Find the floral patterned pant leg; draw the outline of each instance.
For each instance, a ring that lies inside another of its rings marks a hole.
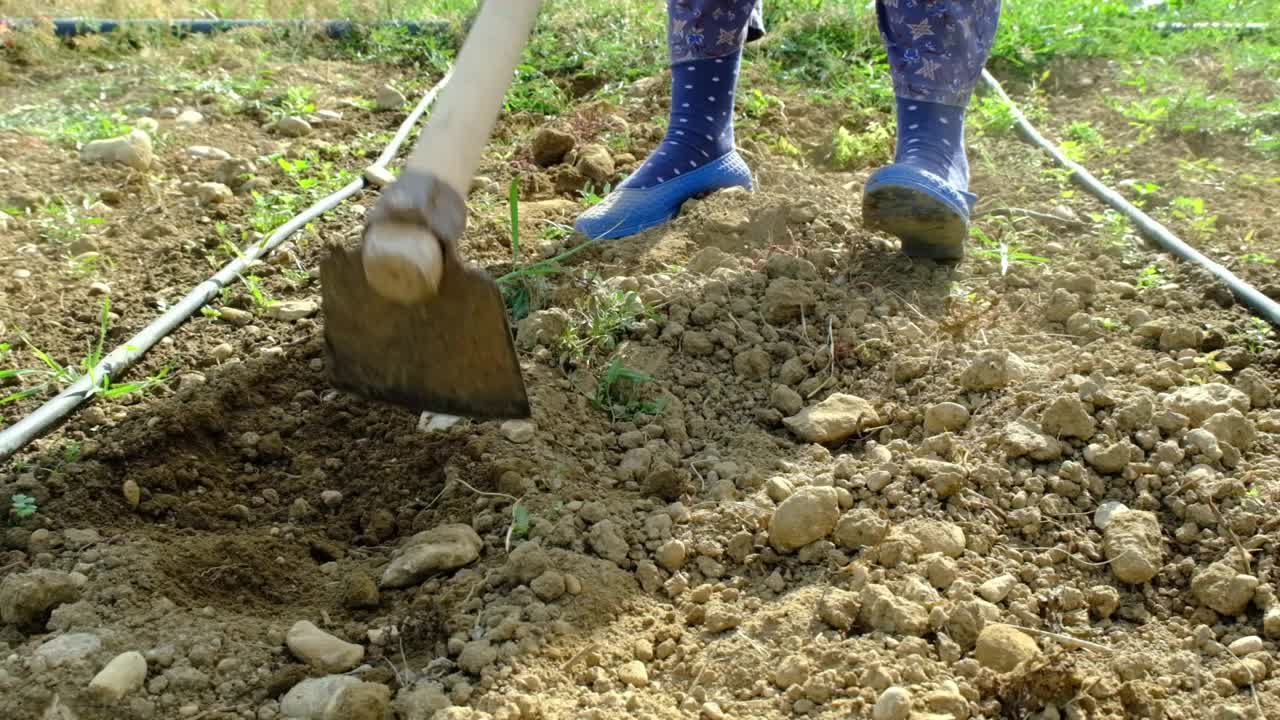
[[[967,105],[992,46],[1001,7],[1001,0],[877,0],[876,6],[880,32],[888,53],[895,94],[899,97],[962,107]]]
[[[741,49],[744,43],[760,38],[764,32],[761,0],[668,0],[668,38],[671,62],[674,63],[725,56]]]

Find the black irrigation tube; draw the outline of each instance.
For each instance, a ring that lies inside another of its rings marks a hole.
[[[1242,303],[1275,326],[1280,327],[1280,304],[1270,298],[1238,277],[1226,268],[1196,250],[1159,223],[1098,180],[1082,166],[1066,157],[1059,148],[1039,134],[1005,92],[999,82],[987,71],[983,69],[982,80],[986,88],[1007,104],[1016,121],[1016,128],[1023,139],[1051,155],[1057,164],[1071,171],[1071,178],[1091,194],[1133,222],[1145,237],[1176,256],[1200,266],[1224,283]]]
[[[124,372],[167,335],[219,295],[222,289],[234,283],[249,265],[270,253],[305,225],[360,192],[369,183],[364,177],[360,177],[306,209],[278,228],[264,240],[254,243],[207,280],[199,284],[177,303],[127,341],[110,352],[93,368],[56,396],[16,423],[0,431],[0,462],[5,461],[94,396],[106,382]],[[402,124],[373,166],[382,169],[386,168],[421,117],[451,77],[447,74],[429,90]]]
[[[173,35],[210,34],[251,27],[285,28],[303,30],[323,30],[331,39],[344,38],[361,28],[381,28],[400,29],[411,35],[447,32],[450,24],[442,21],[386,21],[365,23],[348,20],[290,20],[182,18],[166,19],[154,18],[120,19],[70,17],[39,20],[32,18],[0,18],[0,23],[15,27],[31,27],[46,23],[51,24],[56,35],[60,37],[70,37],[135,29],[167,31]]]

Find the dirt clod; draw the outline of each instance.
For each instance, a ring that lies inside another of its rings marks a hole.
[[[869,402],[856,396],[838,393],[783,420],[784,424],[798,437],[808,442],[821,443],[837,443],[854,434],[879,423],[878,415]]]
[[[1040,648],[1032,637],[1009,625],[996,623],[985,626],[978,637],[975,653],[976,660],[984,666],[1001,673],[1011,672],[1021,664],[1034,659],[1040,654]]]
[[[1164,545],[1159,523],[1155,515],[1145,511],[1125,510],[1113,514],[1104,532],[1104,549],[1112,571],[1117,579],[1130,584],[1140,584],[1151,580],[1159,570],[1163,559]]]
[[[826,536],[834,529],[840,517],[838,496],[834,488],[809,486],[798,490],[779,505],[769,523],[769,539],[773,546],[784,551],[794,551]]]

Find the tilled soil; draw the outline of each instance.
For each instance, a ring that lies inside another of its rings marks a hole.
[[[786,107],[743,122],[739,133],[760,189],[694,200],[669,227],[579,253],[532,293],[516,331],[535,413],[531,423],[461,423],[445,427],[332,390],[325,377],[321,316],[282,321],[239,288],[221,305],[246,312],[195,317],[145,360],[137,378],[170,367],[175,378],[144,393],[93,403],[0,474],[0,497],[34,497],[34,517],[10,516],[0,563],[0,718],[674,718],[1265,717],[1280,713],[1280,681],[1274,677],[1280,618],[1275,561],[1280,533],[1280,353],[1274,336],[1196,269],[1178,264],[1090,218],[1104,208],[1045,173],[1047,160],[1006,133],[972,136],[979,209],[1029,209],[1059,220],[984,213],[976,222],[988,237],[956,268],[905,259],[891,240],[861,228],[859,190],[868,170],[832,171],[819,159],[839,112],[787,96]],[[218,223],[241,230],[254,195],[203,206],[181,187],[213,179],[218,162],[186,159],[190,144],[212,145],[254,163],[264,197],[293,182],[266,155],[323,158],[356,173],[381,149],[344,146],[354,133],[392,129],[404,115],[342,107],[343,119],[291,140],[244,115],[210,112],[192,129],[166,129],[150,172],[81,164],[73,151],[25,133],[0,133],[7,190],[33,197],[99,195],[104,222],[80,239],[115,260],[99,279],[66,272],[68,249],[49,244],[30,219],[13,219],[0,244],[6,270],[0,330],[27,361],[19,333],[67,363],[96,338],[101,292],[110,294],[112,347],[212,271],[204,257],[221,244]],[[562,119],[505,118],[473,195],[467,255],[501,273],[510,269],[506,183],[519,176],[525,257],[549,257],[581,241],[556,229],[581,210],[577,192],[594,172],[615,180],[660,139],[662,77],[639,83],[620,104],[586,101]],[[1276,281],[1263,264],[1238,261],[1242,249],[1280,258],[1280,237],[1269,223],[1280,185],[1239,179],[1280,177],[1280,167],[1225,134],[1200,147],[1170,136],[1086,164],[1188,196],[1184,160],[1212,157],[1217,180],[1193,188],[1222,221],[1201,246],[1261,286]],[[316,300],[315,271],[327,247],[354,241],[367,196],[325,218],[257,271],[274,301]],[[1049,103],[1054,138],[1071,119],[1089,118],[1113,146],[1124,147],[1128,125],[1105,101],[1121,89],[1102,66],[1091,83]],[[333,109],[370,71],[337,63],[294,68],[320,89],[316,107]],[[537,165],[534,138],[552,124],[575,140],[568,157]],[[599,386],[613,362],[651,377]],[[34,397],[5,409],[14,418],[36,406]],[[779,151],[774,137],[790,137],[802,155]],[[601,170],[596,142],[616,168]]]

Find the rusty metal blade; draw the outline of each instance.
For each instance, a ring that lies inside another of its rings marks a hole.
[[[421,304],[404,305],[384,299],[367,284],[359,250],[335,249],[321,265],[326,344],[330,376],[336,386],[366,398],[391,403],[419,413],[425,411],[481,419],[529,418],[531,412],[501,293],[495,282],[484,271],[464,266],[450,248],[445,254],[445,269],[437,296]]]

